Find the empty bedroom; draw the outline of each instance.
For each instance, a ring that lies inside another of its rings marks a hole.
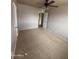
[[[12,0],[11,3],[11,19],[12,17],[11,22],[11,59],[68,59],[68,1],[66,0]]]

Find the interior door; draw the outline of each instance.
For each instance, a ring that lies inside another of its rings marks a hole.
[[[15,54],[15,50],[17,38],[18,32],[18,31],[17,18],[17,9],[15,3],[13,2],[11,6],[11,49],[12,59],[13,59],[13,55]]]
[[[14,2],[12,4],[12,18],[13,28],[16,33],[17,37],[18,35],[18,28],[17,17],[17,8]]]

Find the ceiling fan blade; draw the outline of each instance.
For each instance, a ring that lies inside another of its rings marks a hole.
[[[48,5],[51,7],[58,7],[60,6],[56,6]]]
[[[56,2],[55,1],[51,1],[47,4],[51,4]]]
[[[46,0],[46,2],[47,4],[49,0]]]

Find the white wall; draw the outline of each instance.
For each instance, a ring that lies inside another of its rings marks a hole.
[[[18,4],[18,18],[19,30],[25,30],[29,29],[38,28],[38,17],[39,19],[38,9],[27,5]]]
[[[54,33],[61,36],[62,37],[66,38],[67,40],[68,34],[68,14],[66,13],[68,13],[67,9],[68,9],[67,5],[63,5],[61,6],[57,7],[59,8],[53,8],[49,10],[49,12],[48,23],[47,28]]]

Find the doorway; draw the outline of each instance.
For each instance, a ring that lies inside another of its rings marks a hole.
[[[39,13],[39,16],[38,27],[43,27],[43,23],[44,17],[44,13]]]

